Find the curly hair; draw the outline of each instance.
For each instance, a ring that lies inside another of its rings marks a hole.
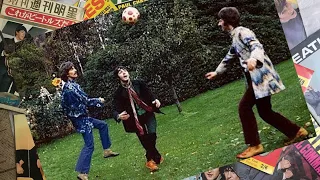
[[[235,27],[239,26],[240,22],[240,14],[238,10],[234,7],[225,7],[221,9],[218,14],[218,17],[224,21],[226,25],[230,25],[234,27]]]
[[[61,78],[63,81],[67,81],[68,79],[68,75],[69,71],[73,68],[71,67],[74,67],[74,64],[72,62],[68,61],[63,63],[60,65],[59,72],[59,74]]]

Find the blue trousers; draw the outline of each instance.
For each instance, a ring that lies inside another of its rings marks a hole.
[[[84,141],[84,146],[81,151],[79,158],[77,162],[75,170],[80,173],[84,173],[88,174],[90,169],[91,160],[94,149],[94,144],[93,131],[87,131],[87,130],[83,133],[81,133],[83,137]],[[89,117],[83,117],[88,119],[91,123],[92,122],[94,128],[99,129],[100,139],[104,150],[110,148],[111,144],[110,137],[109,138],[108,128],[107,124],[103,121]]]

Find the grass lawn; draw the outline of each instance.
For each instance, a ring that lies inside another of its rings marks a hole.
[[[98,131],[94,130],[95,144],[95,150],[93,154],[91,170],[89,176],[90,179],[162,179],[182,179],[206,170],[211,167],[212,168],[230,164],[236,161],[235,155],[245,149],[243,136],[237,109],[238,103],[242,96],[245,89],[243,80],[239,80],[214,90],[211,90],[182,102],[183,114],[179,114],[174,105],[161,108],[167,115],[157,115],[158,129],[158,139],[157,147],[165,159],[164,163],[160,165],[160,171],[151,174],[144,166],[145,162],[144,151],[135,134],[131,134],[125,133],[122,124],[118,124],[112,120],[107,120],[112,143],[112,149],[120,153],[118,157],[106,159],[102,158],[102,147],[99,138]],[[77,174],[74,170],[78,156],[83,145],[83,141],[80,134],[73,134],[55,141],[38,149],[39,154],[47,179],[54,180],[76,179]],[[302,127],[307,122],[311,122],[308,110],[298,80],[292,61],[289,60],[276,66],[277,69],[287,89],[281,93],[273,96],[272,100],[274,109],[295,122]],[[285,136],[258,118],[261,139],[267,152],[282,146]],[[313,126],[309,126],[307,130],[314,132]]]

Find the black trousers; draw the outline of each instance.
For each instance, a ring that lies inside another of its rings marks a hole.
[[[137,133],[137,137],[139,138],[140,142],[146,151],[146,157],[147,161],[154,160],[158,165],[160,162],[161,156],[156,147],[156,141],[157,137],[156,133],[151,133],[149,134],[145,134],[141,136],[140,137]]]

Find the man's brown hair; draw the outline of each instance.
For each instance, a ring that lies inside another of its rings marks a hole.
[[[239,26],[240,20],[240,14],[238,10],[234,7],[225,7],[221,9],[218,14],[218,17],[224,21],[226,25],[230,25],[234,27],[235,27]]]
[[[69,71],[73,68],[71,67],[74,67],[74,64],[72,62],[68,61],[66,62],[65,62],[60,65],[59,72],[61,79],[66,82],[68,79],[68,75]]]

